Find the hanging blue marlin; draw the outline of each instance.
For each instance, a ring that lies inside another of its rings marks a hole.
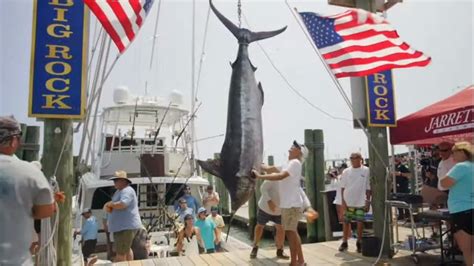
[[[218,18],[235,37],[239,44],[237,59],[231,64],[232,70],[228,102],[227,125],[225,139],[220,155],[220,159],[209,161],[198,161],[199,165],[207,172],[222,179],[231,197],[231,204],[232,214],[246,202],[255,190],[255,180],[251,173],[251,169],[260,169],[263,153],[263,143],[261,110],[264,100],[264,94],[261,84],[256,82],[255,73],[256,69],[249,60],[248,45],[252,42],[272,37],[282,33],[287,27],[268,32],[253,32],[247,29],[240,28],[235,25],[218,11],[210,0],[210,7]]]

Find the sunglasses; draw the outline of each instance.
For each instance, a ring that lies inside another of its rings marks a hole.
[[[351,160],[362,159],[359,157],[350,157]]]

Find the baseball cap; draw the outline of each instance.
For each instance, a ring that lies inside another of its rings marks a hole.
[[[0,116],[0,141],[4,140],[9,137],[22,134],[20,125],[16,119],[12,116]]]
[[[302,159],[306,159],[308,155],[308,151],[309,152],[306,146],[303,144],[298,143],[295,139],[293,142],[293,145],[299,149],[300,149],[300,150],[302,154]]]
[[[218,211],[218,207],[216,206],[212,206],[211,208],[211,212],[217,212]]]
[[[91,211],[91,209],[90,208],[86,208],[82,210],[81,215],[85,213],[90,213]]]
[[[206,212],[206,208],[202,207],[201,207],[198,209],[198,213]]]

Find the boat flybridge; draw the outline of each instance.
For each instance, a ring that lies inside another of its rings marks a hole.
[[[173,205],[184,193],[184,185],[189,185],[193,196],[200,202],[207,185],[209,184],[208,180],[196,175],[195,166],[192,153],[192,139],[187,127],[193,115],[187,110],[182,107],[182,96],[176,92],[171,93],[169,100],[161,100],[155,97],[130,97],[126,89],[120,88],[114,91],[114,97],[115,105],[104,109],[100,116],[100,129],[95,144],[97,148],[91,154],[91,171],[82,175],[79,182],[78,193],[76,197],[78,209],[90,208],[98,221],[105,220],[104,204],[110,200],[115,190],[113,182],[108,179],[118,170],[124,170],[132,181],[132,186],[137,194],[142,221],[148,232],[169,232],[173,222],[170,217],[174,212]],[[97,244],[99,249],[107,243],[105,234],[100,233]],[[76,215],[77,219],[76,225],[80,224],[80,215]],[[99,228],[104,229],[102,223]]]

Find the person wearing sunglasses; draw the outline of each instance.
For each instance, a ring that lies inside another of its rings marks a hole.
[[[395,162],[395,173],[396,193],[403,193],[407,194],[410,193],[409,184],[409,180],[411,177],[410,171],[408,167],[402,162],[402,158],[397,156],[394,158]],[[398,216],[397,220],[401,221],[402,220],[407,219],[411,216],[409,216],[409,211],[408,209],[398,208]]]
[[[448,188],[446,188],[441,185],[441,181],[456,163],[452,155],[452,151],[453,143],[447,142],[442,142],[438,144],[438,152],[440,156],[441,160],[438,165],[437,169],[438,185],[438,190],[448,192]]]
[[[193,214],[196,215],[198,210],[200,206],[198,201],[197,200],[191,193],[191,189],[189,186],[185,185],[184,188],[184,195],[180,198],[183,199],[187,202],[187,205],[188,207],[193,209]],[[179,201],[177,201],[174,206],[176,212],[179,208]]]
[[[357,252],[361,253],[361,244],[363,229],[363,223],[365,216],[365,212],[369,211],[371,194],[370,187],[370,177],[369,168],[363,165],[363,159],[361,154],[357,152],[350,154],[351,166],[343,171],[340,182],[342,201],[342,208],[344,213],[343,232],[343,240],[339,248],[340,253],[348,249],[348,245],[347,241],[349,237],[351,222],[357,222],[357,240],[356,244]]]
[[[55,207],[53,193],[46,178],[39,168],[28,162],[21,160],[14,154],[20,146],[22,132],[19,124],[15,118],[11,116],[0,116],[0,208],[1,212],[0,219],[0,224],[2,228],[0,235],[0,265],[32,265],[33,263],[29,249],[32,242],[33,234],[30,233],[34,226],[34,219],[43,219],[54,215]]]
[[[448,197],[448,208],[451,218],[451,225],[455,240],[463,254],[464,260],[466,265],[473,265],[473,250],[474,236],[473,232],[474,200],[473,183],[474,173],[474,146],[468,142],[456,142],[452,148],[453,156],[456,163],[441,181],[441,185],[450,190]]]

